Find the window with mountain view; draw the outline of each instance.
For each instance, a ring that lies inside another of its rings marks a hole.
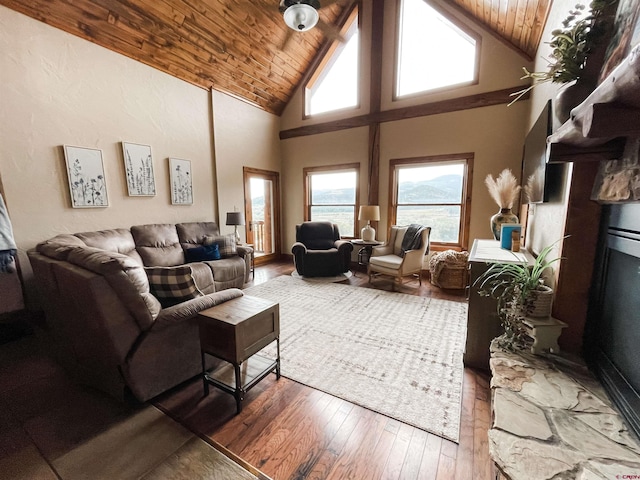
[[[353,237],[356,230],[356,214],[358,206],[358,182],[359,164],[351,164],[332,167],[316,167],[304,169],[305,183],[305,196],[307,200],[305,208],[305,220],[318,221],[329,221],[338,225],[341,236],[346,237]]]
[[[359,36],[358,11],[355,7],[341,32],[345,43],[335,40],[325,57],[306,85],[304,92],[305,102],[305,115],[313,115],[347,108],[356,107],[359,103],[358,89],[359,77]]]
[[[395,95],[398,97],[455,85],[470,83],[476,79],[476,58],[477,52],[476,39],[446,18],[424,0],[401,0],[400,17],[398,23],[399,29]]]
[[[469,208],[467,201],[470,196],[470,175],[472,159],[470,155],[469,158],[427,158],[392,160],[394,191],[393,206],[391,223],[398,225],[421,224],[432,228],[430,239],[432,245],[440,244],[447,247],[461,247],[465,246],[467,236]]]

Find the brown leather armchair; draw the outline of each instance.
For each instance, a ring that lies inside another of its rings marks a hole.
[[[334,223],[321,221],[316,222],[310,221],[296,225],[296,241],[292,248],[296,270],[301,276],[312,277],[334,276],[349,271],[353,246],[349,241],[341,240],[338,227]]]

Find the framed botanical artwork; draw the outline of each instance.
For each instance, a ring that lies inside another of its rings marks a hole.
[[[103,150],[76,146],[64,145],[64,151],[72,205],[73,208],[84,208],[107,207],[109,204],[102,155]]]
[[[127,185],[129,196],[154,196],[156,192],[151,151],[151,146],[126,142],[122,142],[123,154]]]
[[[189,160],[185,160],[173,158],[169,158],[170,177],[171,203],[175,205],[189,205],[193,203],[193,191],[192,184],[191,163]]]

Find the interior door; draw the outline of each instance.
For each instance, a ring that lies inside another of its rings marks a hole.
[[[280,210],[279,173],[270,171],[243,167],[244,181],[246,232],[247,243],[252,244],[255,252],[255,264],[260,265],[279,258],[280,249]]]

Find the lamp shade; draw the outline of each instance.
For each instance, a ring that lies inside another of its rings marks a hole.
[[[380,221],[380,213],[379,206],[375,205],[366,205],[364,206],[360,206],[359,211],[358,220],[375,221]]]
[[[244,213],[240,212],[227,212],[226,217],[226,225],[245,225]]]
[[[305,31],[309,30],[315,26],[319,19],[319,15],[316,9],[310,5],[303,3],[297,3],[288,7],[283,14],[284,20],[287,26],[292,29],[298,31]]]

